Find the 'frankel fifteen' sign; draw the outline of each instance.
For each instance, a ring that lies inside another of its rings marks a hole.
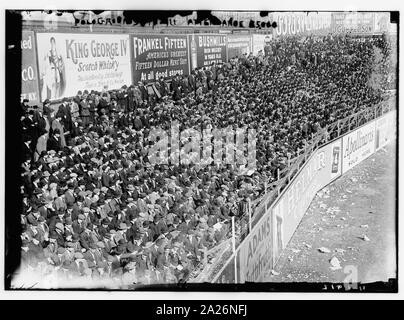
[[[168,78],[177,75],[186,75],[189,73],[188,50],[188,45],[186,36],[176,35],[137,35],[133,37],[133,74],[134,82],[143,81],[154,81],[160,78]]]

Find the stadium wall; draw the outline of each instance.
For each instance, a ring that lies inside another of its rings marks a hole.
[[[396,110],[393,110],[327,143],[314,151],[299,171],[274,202],[266,201],[264,214],[255,225],[247,236],[241,243],[213,280],[214,283],[233,283],[260,282],[264,280],[265,274],[275,266],[282,252],[288,244],[310,204],[317,192],[386,145],[394,140],[396,133]]]

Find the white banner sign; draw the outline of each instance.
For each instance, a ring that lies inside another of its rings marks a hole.
[[[272,267],[272,237],[271,222],[272,218],[271,211],[267,211],[265,215],[260,220],[249,235],[242,243],[238,252],[240,268],[240,283],[249,282],[261,282],[265,274]]]
[[[389,143],[393,140],[395,136],[396,120],[396,112],[392,111],[377,119],[376,122],[376,150],[377,150],[383,147]]]
[[[264,53],[264,49],[267,44],[272,40],[272,35],[254,34],[253,35],[253,55],[257,55],[259,51],[263,50],[262,51],[262,53]]]
[[[375,121],[373,121],[348,134],[343,137],[343,173],[347,172],[350,169],[374,153],[375,149]]]
[[[279,256],[281,251],[285,248],[292,236],[315,195],[322,188],[341,175],[341,138],[319,149],[312,155],[298,175],[294,179],[273,208],[273,223],[274,245],[274,256],[276,261]]]
[[[277,28],[274,29],[274,36],[286,36],[304,34],[316,34],[320,33],[325,34],[330,31],[331,23],[331,12],[311,12],[307,13],[303,12],[273,12],[273,19],[277,24]]]
[[[106,85],[109,89],[116,89],[131,84],[130,49],[129,42],[129,35],[109,34],[37,33],[37,50],[40,80],[41,101],[48,99],[55,100],[65,97],[75,96],[79,90],[94,90],[101,91]]]

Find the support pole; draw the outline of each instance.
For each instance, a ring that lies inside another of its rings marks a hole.
[[[232,250],[234,254],[235,252],[236,245],[235,242],[235,218],[236,217],[232,216]]]
[[[280,195],[280,191],[279,180],[280,179],[279,168],[277,170],[277,183],[278,181],[277,185],[277,189],[278,197]]]
[[[338,132],[337,130],[338,134],[337,137],[341,136],[340,135],[340,120],[338,120],[337,124],[337,128]]]
[[[251,207],[251,201],[252,200],[248,199],[248,208],[249,224],[249,233],[251,233],[252,227],[252,222]]]
[[[237,268],[237,256],[238,255],[234,254],[234,265],[235,279],[235,283],[238,283],[238,279]]]

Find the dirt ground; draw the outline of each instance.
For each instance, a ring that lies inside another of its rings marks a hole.
[[[318,193],[302,220],[274,269],[269,272],[266,281],[271,282],[342,282],[350,278],[354,282],[368,283],[378,281],[386,281],[390,278],[396,278],[396,174],[395,141],[373,155]]]

